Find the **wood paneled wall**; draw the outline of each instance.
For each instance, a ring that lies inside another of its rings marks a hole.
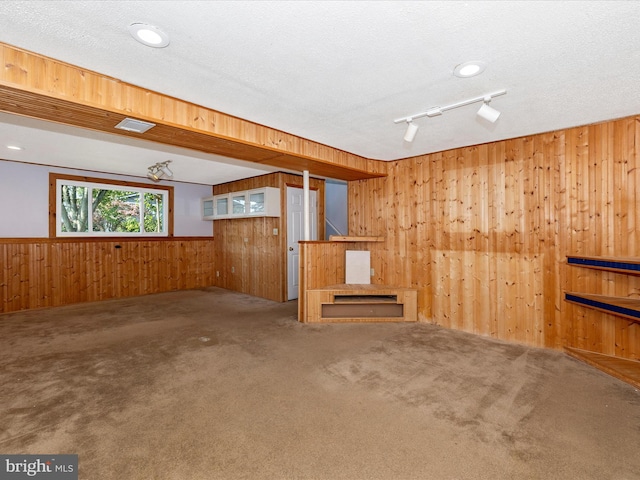
[[[303,180],[301,176],[279,172],[214,186],[214,194],[224,194],[268,186],[280,189],[282,214],[279,218],[271,217],[262,217],[242,219],[229,219],[215,220],[214,225],[216,264],[216,286],[281,302],[286,301],[288,296],[287,271],[287,220],[286,209],[287,201],[286,190],[288,185],[302,188]],[[310,177],[310,188],[316,189],[318,198],[318,233],[321,239],[325,234],[325,181]],[[278,235],[273,234],[273,228],[278,228]]]
[[[241,219],[223,219],[214,221],[216,267],[217,275],[215,285],[227,289],[277,301],[285,301],[282,297],[282,278],[286,278],[286,268],[283,269],[281,239],[281,234],[273,236],[273,229],[277,227],[281,233],[281,219],[273,217],[261,217]]]
[[[205,287],[214,285],[215,272],[213,238],[200,238],[184,237],[165,239],[73,239],[0,239],[0,313],[141,295],[169,291]]]
[[[640,238],[640,157],[636,152],[640,141],[640,116],[609,122],[448,151],[390,163],[387,178],[349,182],[350,235],[377,235],[387,237],[384,244],[371,244],[372,265],[376,270],[375,283],[419,288],[418,309],[421,320],[490,337],[550,348],[569,346],[627,358],[640,358],[640,324],[563,302],[564,290],[640,298],[640,278],[566,265],[566,255],[639,256]],[[311,247],[307,253],[326,264],[325,247]],[[325,285],[334,281],[332,269],[328,273]]]

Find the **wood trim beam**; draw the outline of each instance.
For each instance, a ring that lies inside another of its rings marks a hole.
[[[0,71],[0,111],[113,134],[126,136],[272,166],[294,171],[308,170],[312,175],[352,181],[386,176],[386,163],[361,157],[276,130],[161,94],[140,88],[100,74],[0,43],[0,58],[3,67]],[[115,129],[115,125],[128,116],[157,124],[144,135]]]

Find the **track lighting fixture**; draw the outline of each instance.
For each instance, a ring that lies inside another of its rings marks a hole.
[[[418,118],[439,116],[445,111],[464,106],[479,102],[484,102],[477,114],[481,117],[493,123],[497,121],[498,117],[500,116],[500,112],[488,105],[492,98],[506,94],[505,89],[487,94],[440,107],[433,107],[426,111],[394,120],[395,124],[406,122],[408,126],[404,138],[405,141],[410,142],[414,141],[419,126],[413,122]]]
[[[168,162],[165,162],[161,165],[160,170],[164,173],[166,177],[173,177],[173,172],[169,169],[168,164],[171,161],[166,161]]]
[[[419,128],[417,124],[413,123],[412,119],[411,119],[407,121],[407,130],[404,136],[404,140],[408,142],[412,142],[414,139]]]
[[[169,169],[168,165],[172,160],[168,160],[164,162],[159,162],[149,167],[147,177],[155,182],[158,182],[163,179],[169,179],[173,177],[173,172]]]
[[[488,105],[491,99],[490,97],[486,97],[483,104],[478,111],[477,115],[494,124],[502,113]]]

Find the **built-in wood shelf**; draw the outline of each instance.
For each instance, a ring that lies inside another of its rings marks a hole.
[[[330,241],[335,242],[384,242],[385,237],[377,236],[341,236],[331,235],[329,238]]]
[[[640,361],[628,359],[574,348],[566,346],[565,351],[571,356],[586,363],[635,387],[640,389]],[[640,299],[625,297],[618,297],[596,294],[565,292],[565,301],[610,314],[622,317],[633,322],[640,323]],[[625,274],[640,275],[640,257],[609,257],[567,256],[567,262],[571,265]]]
[[[620,273],[636,275],[640,275],[640,257],[601,257],[579,256],[568,256],[567,259],[568,264],[583,267]]]
[[[565,294],[565,300],[569,302],[626,318],[636,322],[640,323],[640,299],[629,298],[625,297],[616,297],[594,294],[590,294],[567,292]]]
[[[565,350],[567,354],[590,365],[635,387],[640,389],[640,361],[625,359],[618,357],[567,347]]]

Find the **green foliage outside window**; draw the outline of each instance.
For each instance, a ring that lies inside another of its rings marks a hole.
[[[164,208],[165,197],[163,193],[103,188],[105,186],[85,186],[70,184],[62,184],[60,188],[61,202],[60,221],[61,232],[102,233],[163,233],[165,229]]]

